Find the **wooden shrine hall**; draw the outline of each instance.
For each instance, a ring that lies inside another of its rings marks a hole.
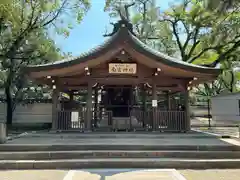
[[[190,130],[189,95],[189,91],[191,87],[207,81],[215,80],[220,73],[220,69],[204,67],[191,64],[182,61],[168,56],[150,48],[138,39],[135,35],[131,23],[121,20],[115,24],[113,32],[106,42],[92,50],[77,57],[62,60],[47,64],[32,66],[27,66],[26,71],[28,77],[37,83],[49,85],[53,89],[52,100],[52,130],[71,130],[73,129],[85,131],[115,131],[119,130],[136,131],[170,131],[185,132]],[[69,100],[60,103],[60,91],[69,94]]]

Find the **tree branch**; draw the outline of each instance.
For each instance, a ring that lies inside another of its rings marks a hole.
[[[200,29],[197,27],[196,27],[193,39],[193,44],[187,56],[188,61],[189,60],[193,53],[195,49],[200,42],[200,40],[197,40],[197,37]]]
[[[134,3],[124,5],[126,16],[127,20],[131,20],[130,19],[128,8],[129,8],[135,5],[135,2],[132,2]]]
[[[177,21],[176,18],[174,23],[172,23],[173,33],[177,41],[177,43],[179,47],[180,53],[181,51],[182,60],[185,61],[185,53],[182,45],[180,39],[179,34],[178,34],[176,26],[177,26],[178,20]]]
[[[228,50],[220,55],[217,60],[207,66],[213,67],[216,67],[217,64],[224,60],[227,56],[233,52],[239,47],[240,47],[240,40],[236,42],[233,46],[233,47]]]
[[[143,18],[143,25],[141,31],[141,35],[143,35],[145,29],[146,21],[147,8],[146,5],[147,2],[141,2],[143,5],[143,10],[142,14]]]
[[[43,27],[44,27],[50,24],[58,18],[64,7],[67,2],[67,0],[64,0],[64,1],[61,6],[57,11],[57,12],[54,16],[53,18],[46,22],[41,25]],[[41,22],[45,22],[43,21],[47,20],[47,18],[43,18],[45,19]]]
[[[184,53],[185,52],[190,40],[192,36],[192,32],[189,32],[189,30],[187,26],[183,20],[181,20],[181,21],[184,26],[187,36],[186,40],[182,48],[183,48]]]

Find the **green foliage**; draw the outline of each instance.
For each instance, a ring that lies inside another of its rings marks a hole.
[[[176,41],[183,60],[191,63],[195,61],[200,61],[199,58],[202,59],[212,66],[215,66],[222,61],[224,61],[229,54],[236,51],[240,44],[240,39],[239,35],[240,31],[239,24],[239,11],[232,11],[227,14],[219,14],[215,12],[209,11],[203,6],[203,4],[196,1],[189,1],[185,0],[182,4],[173,6],[168,10],[161,14],[161,20],[169,23],[172,28],[172,33]],[[216,54],[214,59],[211,55],[211,61],[208,57],[206,61],[206,58],[211,54]],[[203,62],[199,63],[203,65]]]
[[[23,98],[26,90],[24,87],[27,84],[32,87],[31,82],[27,82],[22,70],[26,66],[30,64],[41,64],[57,60],[61,58],[60,49],[56,46],[54,41],[49,36],[49,29],[50,29],[66,37],[69,35],[69,30],[73,28],[74,23],[80,23],[84,15],[90,7],[89,1],[85,0],[56,0],[52,1],[40,0],[1,0],[0,5],[0,52],[1,68],[0,66],[1,74],[1,85],[5,90],[7,105],[7,120],[11,125],[12,113],[17,102]]]
[[[123,9],[127,6],[130,12],[129,19],[132,23],[136,34],[140,40],[152,47],[165,53],[169,55],[174,55],[176,51],[176,45],[174,41],[173,42],[173,37],[171,32],[170,27],[167,23],[163,22],[159,22],[158,12],[158,8],[156,5],[154,0],[144,0],[146,1],[139,0],[132,0],[128,1],[118,0],[107,0],[105,6],[105,11],[109,12],[110,17],[116,18],[120,17],[119,10]]]
[[[202,65],[206,65],[214,67],[220,64],[223,72],[219,77],[217,81],[210,83],[205,83],[197,88],[197,94],[207,98],[220,93],[223,91],[228,91],[233,92],[237,90],[236,85],[238,79],[234,70],[234,63],[240,60],[239,56],[240,36],[240,20],[239,22],[240,15],[238,10],[234,8],[226,13],[221,13],[207,9],[205,7],[203,3],[199,1],[189,1],[185,0],[182,4],[173,6],[161,15],[161,20],[168,23],[171,27],[172,33],[176,39],[176,43],[183,61]]]
[[[210,10],[216,11],[220,13],[223,13],[233,9],[234,8],[236,8],[240,6],[240,1],[238,0],[200,0],[198,1],[203,2],[205,7]]]

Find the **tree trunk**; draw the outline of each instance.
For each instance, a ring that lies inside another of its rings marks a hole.
[[[210,117],[211,119],[210,115],[211,117],[210,109],[210,100],[209,97],[207,101],[208,109],[208,126],[210,129],[211,125],[211,120]]]
[[[6,125],[7,123],[7,129],[8,129],[10,128],[12,124],[13,114],[13,101],[10,89],[10,86],[6,85],[8,86],[5,88],[6,101],[7,107],[7,114],[6,119],[7,117]]]
[[[234,77],[234,73],[235,72],[231,71],[231,75],[230,88],[230,90],[231,94],[234,90],[235,82],[234,84],[235,80]]]

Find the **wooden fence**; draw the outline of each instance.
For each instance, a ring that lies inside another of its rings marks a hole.
[[[119,130],[134,131],[186,131],[186,120],[184,111],[167,111],[157,110],[154,113],[153,110],[149,110],[145,111],[138,109],[132,109],[130,113],[130,117],[113,117],[112,111],[103,111],[93,112],[93,118],[91,123],[92,125],[91,129],[94,131],[117,131]],[[67,130],[78,129],[84,131],[86,127],[87,122],[86,121],[86,111],[84,110],[80,111],[62,110],[58,112],[57,121],[57,126],[58,130]]]

